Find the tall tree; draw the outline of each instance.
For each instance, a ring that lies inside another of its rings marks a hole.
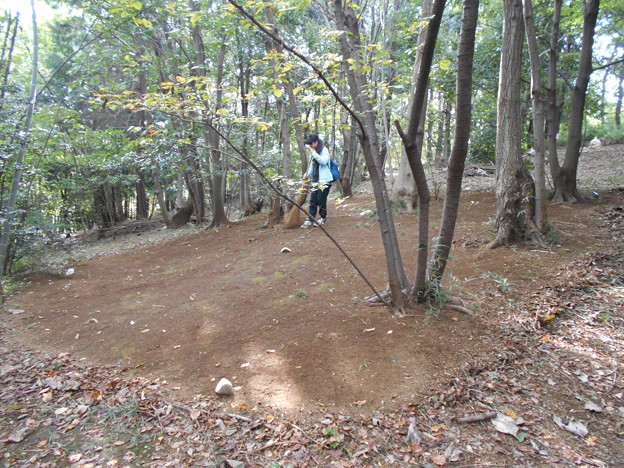
[[[505,245],[511,240],[529,238],[539,240],[539,231],[534,223],[533,210],[534,183],[523,162],[521,150],[521,139],[523,124],[520,96],[520,85],[524,31],[523,13],[521,0],[504,0],[504,16],[502,46],[500,64],[497,114],[496,159],[496,237],[487,247],[494,248]]]
[[[577,172],[582,140],[582,129],[586,95],[592,70],[592,56],[595,30],[599,9],[599,0],[588,0],[585,5],[584,12],[583,32],[580,57],[576,82],[572,92],[572,100],[568,125],[568,137],[564,161],[558,173],[553,175],[555,190],[554,202],[573,202],[583,199],[577,188]]]
[[[468,147],[470,138],[472,107],[472,81],[475,37],[478,16],[479,0],[464,0],[464,11],[458,53],[456,96],[456,122],[454,142],[448,165],[447,188],[440,230],[430,263],[427,275],[430,283],[438,286],[447,264],[452,244],[459,207],[462,181],[465,163],[468,153]]]
[[[21,139],[15,165],[12,184],[8,203],[5,210],[4,220],[2,224],[2,232],[0,236],[0,267],[4,271],[7,255],[9,239],[12,225],[15,215],[16,204],[21,182],[25,154],[31,127],[32,118],[34,111],[37,93],[37,80],[39,72],[38,68],[39,52],[39,47],[38,28],[34,0],[31,0],[33,35],[32,76],[30,85],[29,98],[24,125],[20,135]],[[2,299],[4,296],[3,281],[1,286]]]
[[[536,32],[532,0],[523,0],[524,19],[531,70],[531,87],[533,118],[534,156],[535,204],[535,221],[538,228],[542,233],[546,231],[548,222],[546,204],[545,171],[545,145],[543,99],[542,95],[541,64]]]

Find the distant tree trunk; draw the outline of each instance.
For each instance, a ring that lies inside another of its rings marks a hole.
[[[458,212],[465,161],[467,157],[471,126],[472,88],[473,63],[475,38],[478,16],[479,0],[464,0],[464,7],[458,52],[456,96],[456,121],[454,143],[448,167],[447,182],[447,188],[441,225],[439,234],[429,266],[427,276],[430,282],[439,283],[443,275],[451,249]]]
[[[623,87],[624,79],[624,71],[623,69],[619,77],[618,88],[617,101],[615,109],[615,124],[617,129],[621,128],[621,118],[622,104],[624,96],[624,85]]]
[[[521,152],[521,139],[523,124],[520,96],[520,84],[524,27],[521,0],[504,0],[504,19],[499,78],[496,150],[496,236],[487,248],[497,248],[516,238],[532,237],[539,232],[534,222],[533,194],[535,193],[533,181],[524,164]]]
[[[553,20],[549,51],[548,84],[548,111],[547,124],[548,156],[551,176],[555,186],[560,186],[563,181],[556,181],[560,176],[560,167],[557,150],[557,135],[559,131],[561,111],[558,107],[557,102],[557,66],[559,47],[559,31],[562,0],[554,0],[554,7]]]
[[[212,175],[210,179],[211,189],[210,188],[213,217],[210,227],[214,228],[228,223],[227,216],[225,210],[225,196],[224,198],[226,178],[225,167],[220,150],[220,136],[208,125],[204,125],[204,130],[211,147],[211,149],[206,157],[206,165],[211,168]],[[222,108],[223,94],[223,80],[225,53],[227,48],[227,44],[225,33],[221,30],[222,41],[219,49],[216,66],[216,96],[214,109],[210,110],[216,114]],[[196,26],[193,30],[193,37],[197,53],[197,63],[198,71],[202,76],[206,76],[206,61],[203,37],[200,27]],[[213,125],[219,124],[213,121]]]
[[[355,176],[356,164],[357,166],[358,141],[356,133],[355,123],[351,117],[347,115],[343,119],[342,123],[343,149],[343,157],[340,163],[340,169],[341,177],[339,181],[342,195],[344,197],[353,196],[352,183]],[[345,125],[350,121],[350,126]]]
[[[443,150],[444,164],[446,164],[450,157],[451,139],[451,124],[452,120],[453,106],[451,102],[447,101],[445,111],[444,135],[443,146]]]
[[[407,155],[404,149],[400,158],[398,175],[395,179],[392,189],[392,202],[404,205],[406,209],[411,211],[415,210],[418,205],[418,192],[417,183]],[[408,104],[407,115],[413,115],[411,110],[414,105],[415,95],[415,88],[417,84],[417,78],[420,70],[422,58],[422,49],[425,41],[427,26],[423,26],[418,35],[415,60],[414,60],[412,84],[412,90]],[[416,136],[414,157],[420,158],[421,157],[424,128],[427,106],[427,88],[426,88],[421,114],[418,119],[419,125]],[[422,18],[430,18],[432,9],[432,0],[424,0],[422,8]],[[428,86],[428,79],[425,85]]]
[[[565,158],[560,170],[561,178],[557,179],[560,184],[555,186],[555,193],[554,202],[575,202],[583,199],[577,189],[577,172],[582,140],[582,127],[586,95],[592,70],[592,53],[595,29],[599,8],[599,0],[588,0],[585,6],[582,44],[577,79],[572,92],[572,101],[568,126],[568,139],[566,147]]]
[[[139,179],[136,186],[137,219],[145,219],[149,217],[149,202],[145,182],[145,178],[143,173],[140,168],[136,168],[136,172]]]
[[[19,13],[13,18],[9,18],[5,39],[5,44],[3,44],[1,62],[5,63],[1,89],[0,90],[0,109],[4,108],[5,97],[7,89],[8,81],[11,69],[14,48],[18,30],[19,22]],[[10,44],[7,48],[6,42],[10,35]],[[11,33],[11,27],[13,24],[13,30]]]
[[[158,167],[153,167],[152,169],[153,189],[156,196],[164,223],[168,228],[171,224],[171,214],[167,208],[167,206],[163,190],[160,181],[160,176]]]
[[[534,166],[535,194],[535,221],[537,226],[541,233],[546,232],[548,221],[546,203],[545,174],[545,148],[544,119],[541,76],[541,65],[536,34],[532,2],[531,0],[523,0],[525,27],[531,67],[531,89],[533,109],[533,130],[535,150]]]
[[[18,154],[16,160],[9,200],[4,213],[3,212],[2,232],[0,236],[0,267],[5,271],[11,227],[12,222],[15,216],[15,209],[20,186],[23,169],[22,168],[25,156],[27,140],[29,136],[31,124],[37,93],[38,59],[39,46],[37,25],[34,0],[31,0],[33,35],[33,53],[32,72],[29,96],[29,102],[22,131]],[[0,294],[4,303],[4,291],[3,282],[0,280]]]
[[[241,97],[241,115],[244,120],[249,117],[249,93],[251,69],[249,64],[243,54],[241,53],[239,57],[239,89]],[[246,217],[256,212],[255,205],[252,201],[250,185],[249,168],[246,162],[241,161],[239,178],[240,182],[240,202],[241,210]],[[247,131],[243,132],[242,152],[248,157],[249,145],[249,139]]]
[[[189,197],[193,198],[193,202],[189,204],[193,207],[197,222],[200,223],[204,221],[205,217],[205,193],[204,184],[202,179],[199,161],[199,157],[197,153],[197,148],[192,138],[193,145],[184,145],[182,149],[185,159],[187,165],[187,169],[185,179],[189,192]]]
[[[304,142],[305,139],[296,97],[292,83],[287,75],[281,79],[285,91],[288,97],[288,105],[295,133],[300,159],[302,169],[301,173],[304,174],[307,169],[307,154]],[[273,14],[269,6],[265,10],[267,21],[273,33],[279,38],[280,34]],[[282,44],[278,41],[272,41],[278,53],[283,54],[284,50]],[[285,121],[288,129],[288,120]]]

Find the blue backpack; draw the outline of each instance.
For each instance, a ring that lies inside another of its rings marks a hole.
[[[330,161],[329,166],[333,179],[331,182],[337,181],[340,177],[340,173],[339,168],[336,162],[331,158],[330,157]]]

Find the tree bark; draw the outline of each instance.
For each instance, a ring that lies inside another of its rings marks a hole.
[[[452,244],[460,202],[461,188],[465,163],[468,153],[471,125],[473,63],[475,38],[478,16],[479,0],[464,0],[464,9],[458,51],[456,106],[456,123],[453,149],[449,160],[447,180],[447,188],[441,225],[437,243],[434,249],[427,276],[430,283],[439,284],[447,264]]]
[[[592,53],[595,29],[599,8],[599,0],[588,0],[585,6],[582,44],[577,77],[572,93],[572,101],[568,126],[568,140],[566,146],[565,158],[560,170],[562,185],[555,187],[555,194],[554,201],[561,202],[575,202],[583,199],[577,188],[577,172],[582,140],[582,127],[586,95],[592,70]]]
[[[26,116],[18,152],[9,199],[4,215],[4,220],[2,224],[2,232],[0,236],[0,265],[3,270],[3,275],[5,271],[9,240],[12,222],[15,216],[15,209],[20,186],[26,149],[27,141],[30,134],[30,130],[37,93],[38,61],[39,46],[38,33],[34,0],[31,0],[33,35],[33,53],[32,72],[29,95],[29,103],[27,107]],[[4,293],[3,282],[0,281],[0,294],[4,303]]]
[[[560,167],[557,150],[557,133],[559,132],[561,112],[557,105],[557,65],[559,49],[559,35],[562,0],[554,0],[554,8],[552,24],[552,28],[549,51],[548,84],[548,105],[547,128],[548,132],[547,139],[549,167],[554,186],[561,186],[562,181],[556,180],[560,178]]]
[[[545,148],[544,119],[541,76],[541,66],[535,26],[532,2],[531,0],[523,0],[524,18],[527,42],[529,51],[531,70],[531,89],[533,113],[533,124],[534,146],[535,151],[534,158],[535,202],[535,223],[542,234],[547,230],[548,221],[546,203],[545,174]]]
[[[296,97],[292,83],[287,74],[282,80],[283,88],[288,97],[288,104],[294,129],[300,158],[302,176],[307,170],[307,154],[304,142],[305,139]],[[272,32],[279,38],[280,36],[274,16],[271,10],[271,5],[265,9],[266,18]],[[278,53],[283,54],[284,50],[280,41],[274,40],[273,43]],[[288,130],[288,119],[286,123]]]
[[[397,120],[397,127],[401,137],[405,152],[410,168],[415,180],[418,193],[419,221],[419,229],[415,280],[410,293],[410,301],[423,296],[426,289],[426,282],[429,228],[429,213],[430,193],[421,157],[422,145],[423,111],[426,105],[428,82],[443,12],[447,0],[434,0],[429,21],[426,28],[420,65],[413,94],[411,98],[413,104],[410,110],[407,130],[404,135]]]
[[[535,192],[533,181],[522,160],[521,147],[521,138],[523,123],[520,96],[520,84],[524,27],[521,0],[504,0],[504,14],[503,37],[499,76],[496,154],[496,238],[488,244],[488,248],[497,248],[517,238],[524,239],[540,232],[534,224],[532,197]]]
[[[404,148],[400,159],[398,176],[394,181],[392,189],[392,201],[404,205],[406,209],[412,211],[417,208],[419,194],[416,179]],[[413,69],[412,90],[408,104],[407,115],[413,115],[412,110],[415,100],[418,77],[421,66],[423,51],[429,22],[427,26],[423,27],[419,33],[417,41],[417,46]],[[420,111],[418,132],[415,143],[417,146],[415,150],[419,158],[422,151],[422,145],[426,112],[426,88],[425,91],[425,97],[422,107]],[[432,9],[432,0],[424,0],[422,8],[422,18],[430,18]]]
[[[404,307],[405,302],[402,290],[407,286],[407,280],[399,250],[395,227],[382,169],[376,125],[376,116],[371,104],[372,99],[369,94],[366,80],[360,69],[348,69],[347,76],[351,96],[354,102],[354,106],[362,121],[363,127],[359,136],[367,167],[371,178],[386,258],[390,291],[393,304],[400,309]],[[351,7],[343,5],[342,0],[334,0],[334,11],[338,28],[342,33],[339,38],[341,51],[345,61],[352,59],[359,64],[362,60],[358,16]]]

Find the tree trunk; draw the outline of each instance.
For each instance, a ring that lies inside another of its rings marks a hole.
[[[165,197],[162,188],[160,181],[159,169],[157,167],[153,167],[152,169],[153,189],[156,196],[164,223],[168,228],[171,224],[171,214],[167,208]]]
[[[211,197],[213,217],[210,227],[215,228],[228,223],[227,216],[225,210],[225,196],[224,198],[226,178],[225,170],[220,150],[220,136],[208,125],[204,125],[204,130],[211,147],[211,150],[206,157],[206,165],[211,168]],[[210,110],[216,115],[222,107],[223,95],[223,80],[225,53],[227,46],[225,35],[222,30],[222,41],[218,53],[216,71],[216,91],[215,108]],[[196,62],[200,73],[206,77],[206,62],[203,36],[200,28],[197,25],[193,30],[193,36],[197,54]],[[213,121],[213,125],[219,124]]]
[[[624,82],[624,70],[619,77],[618,88],[617,101],[615,109],[615,125],[617,129],[621,128],[621,119],[622,103],[624,96],[624,88],[623,84]]]
[[[294,90],[291,80],[286,76],[281,78],[282,83],[288,97],[288,102],[291,120],[294,126],[297,145],[299,153],[302,170],[301,169],[302,176],[307,171],[307,153],[304,142],[305,138],[301,123],[301,119]],[[271,5],[265,9],[267,21],[273,34],[280,38],[279,30],[273,14],[271,10]],[[283,54],[283,45],[278,41],[272,41],[278,53]],[[288,125],[288,119],[285,124]]]
[[[137,213],[136,215],[137,219],[145,219],[149,217],[149,202],[145,182],[145,178],[143,172],[138,168],[136,168],[136,172],[139,179],[136,185],[136,193]]]
[[[411,211],[415,210],[418,205],[418,198],[419,194],[415,177],[406,153],[404,149],[400,158],[398,175],[394,182],[392,189],[392,202],[404,205],[406,209]],[[412,115],[412,109],[414,105],[414,100],[416,95],[415,90],[422,59],[422,49],[424,45],[427,29],[425,25],[420,31],[418,36],[416,54],[413,68],[412,89],[412,93],[408,104],[407,115]],[[422,145],[427,104],[426,103],[426,94],[427,90],[425,89],[425,97],[419,118],[419,126],[416,143],[417,147],[415,150],[418,158],[420,157],[422,150]],[[422,18],[428,18],[431,16],[432,0],[424,0],[422,8]]]
[[[350,92],[356,110],[361,120],[361,124],[359,137],[372,184],[386,258],[389,283],[392,301],[395,307],[402,308],[405,304],[402,289],[407,286],[407,280],[401,259],[391,207],[387,194],[387,189],[382,175],[378,136],[376,128],[376,116],[372,107],[366,80],[360,70],[354,69],[349,69],[347,75]],[[342,0],[334,0],[334,11],[338,28],[342,33],[339,37],[341,51],[345,61],[352,60],[359,64],[363,58],[360,53],[361,47],[358,20],[358,14],[350,6],[343,6]]]
[[[9,18],[5,40],[2,51],[2,56],[0,60],[0,63],[4,62],[5,64],[2,83],[2,87],[0,91],[0,109],[3,109],[4,105],[12,61],[14,48],[18,30],[19,22],[19,12],[15,18]],[[10,34],[10,45],[7,49],[6,42]],[[11,27],[13,24],[13,30],[11,34]]]
[[[31,0],[33,35],[33,53],[32,72],[29,96],[29,102],[20,141],[19,150],[16,161],[9,200],[4,215],[4,220],[2,224],[2,232],[0,236],[0,265],[3,269],[3,274],[6,261],[12,221],[15,215],[15,209],[23,170],[22,168],[25,156],[27,140],[29,136],[32,119],[37,93],[38,59],[39,46],[37,25],[34,0]],[[0,280],[0,294],[4,303],[4,293],[3,282]]]
[[[467,157],[471,126],[472,88],[473,62],[475,38],[478,16],[479,0],[464,0],[464,9],[458,50],[456,106],[456,121],[454,143],[448,166],[447,188],[441,225],[437,243],[434,249],[427,276],[430,283],[439,284],[445,269],[451,249],[459,207],[462,181],[465,163]]]
[[[410,294],[410,299],[422,298],[426,290],[426,280],[428,249],[430,192],[421,158],[422,144],[423,115],[426,104],[429,75],[431,70],[437,39],[446,0],[434,0],[429,21],[426,28],[420,65],[413,94],[410,98],[412,105],[410,109],[407,132],[403,134],[397,120],[397,126],[399,131],[410,168],[415,180],[418,193],[419,223],[419,231],[416,266],[415,281]]]
[[[500,66],[497,113],[496,164],[496,236],[487,248],[497,248],[517,238],[523,239],[539,232],[534,223],[532,197],[535,192],[532,179],[523,162],[521,151],[521,139],[523,124],[520,96],[520,84],[524,27],[521,0],[504,0],[504,14],[503,37]]]
[[[541,74],[541,67],[534,18],[532,0],[523,0],[525,27],[531,67],[531,89],[533,109],[534,145],[535,149],[534,160],[535,200],[535,223],[542,234],[546,231],[548,223],[546,204],[545,173],[545,150],[544,119]]]
[[[572,101],[568,126],[568,138],[564,162],[560,170],[562,184],[555,187],[555,194],[554,201],[563,202],[575,202],[583,199],[577,189],[577,172],[582,140],[582,127],[585,104],[586,94],[592,69],[592,52],[596,22],[599,10],[599,0],[588,0],[585,6],[584,15],[583,35],[577,79],[572,92]]]
[[[559,31],[562,0],[554,0],[554,5],[553,22],[550,42],[549,55],[549,65],[548,74],[549,78],[548,87],[548,115],[547,119],[548,141],[548,155],[550,171],[554,186],[559,186],[563,183],[557,180],[560,176],[560,166],[557,151],[557,135],[559,131],[561,111],[557,105],[557,66],[559,47]]]

